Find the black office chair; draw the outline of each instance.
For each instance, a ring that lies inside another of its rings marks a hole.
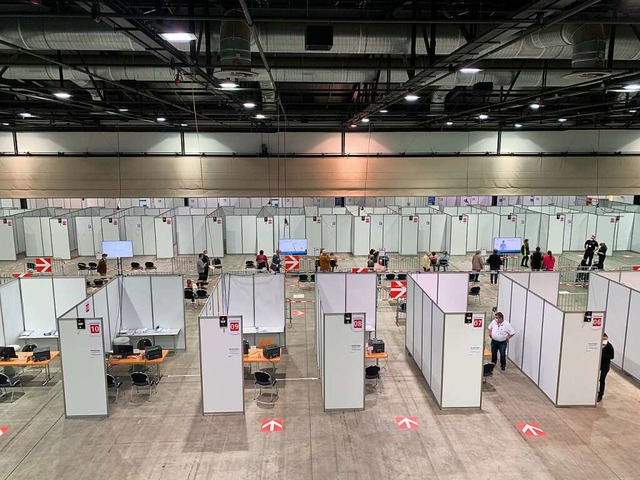
[[[262,371],[258,371],[254,373],[255,382],[254,385],[254,401],[261,396],[263,388],[269,388],[273,390],[275,387],[275,396],[271,394],[273,403],[278,395],[277,379],[269,373]],[[256,397],[256,391],[259,387],[259,392]]]
[[[89,279],[87,279],[85,283],[86,283],[86,288],[93,288],[94,284],[93,286],[93,281]]]
[[[95,262],[89,262],[88,265],[88,270],[91,271],[96,271],[97,269],[97,263]]]
[[[311,274],[309,278],[309,282],[314,283],[315,283],[316,274],[315,276],[315,274]]]
[[[255,265],[253,261],[250,260],[245,262],[245,269],[255,269]]]
[[[155,262],[148,261],[146,262],[145,263],[145,270],[157,270],[157,268],[154,263]]]
[[[475,297],[478,304],[480,303],[480,287],[478,286],[473,286],[475,287],[471,287],[468,294],[470,296]]]
[[[27,270],[35,270],[36,268],[36,264],[32,262],[27,262],[26,265]]]
[[[93,282],[93,286],[97,288],[104,286],[105,282],[103,279],[95,279]]]
[[[120,381],[118,377],[114,377],[113,375],[109,374],[106,375],[107,383],[107,388],[110,389],[115,389],[116,393],[115,398],[115,403],[117,404],[118,402],[119,390],[123,383],[124,382]]]
[[[78,272],[88,272],[88,268],[87,264],[83,262],[80,262],[77,264]]]
[[[131,262],[131,270],[143,270],[143,269],[139,262]]]
[[[375,380],[375,385],[373,386],[377,388],[378,382],[380,379],[380,367],[376,365],[372,365],[365,368],[365,380]]]
[[[24,344],[26,345],[22,348],[22,352],[33,352],[34,349],[38,348],[38,345],[34,343],[30,343],[32,344]]]
[[[487,377],[492,376],[495,365],[494,363],[483,364],[483,383],[487,383],[486,382]]]
[[[213,261],[213,268],[216,269],[222,269],[222,263],[220,259],[218,258],[214,258]]]
[[[196,306],[197,301],[197,297],[195,293],[192,289],[186,288],[184,290],[184,299],[186,300],[190,300],[193,305]]]
[[[136,348],[139,350],[146,350],[148,346],[149,347],[153,346],[153,342],[148,338],[144,337],[146,338],[141,338],[137,343]]]
[[[0,373],[0,388],[5,390],[5,394],[8,388],[12,390],[10,402],[12,404],[15,390],[15,387],[20,387],[24,394],[24,390],[20,380],[14,379],[13,380],[7,375],[3,373]]]
[[[391,273],[389,273],[385,275],[385,279],[388,281],[392,281],[395,280],[395,274]]]
[[[156,389],[156,380],[145,373],[141,372],[132,372],[131,375],[132,386],[131,390],[130,401],[132,400],[133,390],[135,386],[137,392],[139,393],[140,388],[148,388],[148,393],[149,395],[148,400],[150,403],[152,394]]]
[[[405,281],[407,278],[407,274],[403,273],[401,273],[397,275],[397,280],[400,281]]]
[[[198,289],[197,288],[196,293],[197,300],[206,299],[207,299],[209,295],[206,289]]]
[[[266,269],[268,267],[267,262],[263,261],[259,262],[258,263],[256,269],[259,270]]]

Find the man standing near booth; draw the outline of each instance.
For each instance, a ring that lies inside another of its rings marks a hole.
[[[585,249],[583,259],[587,261],[587,265],[590,266],[592,265],[595,250],[599,247],[598,243],[594,234],[591,238],[586,241],[584,247]]]
[[[107,254],[103,253],[100,260],[99,261],[97,267],[97,272],[100,276],[105,277],[107,276],[108,265],[107,264]]]
[[[494,320],[490,324],[488,328],[491,339],[491,362],[496,365],[497,361],[497,353],[500,352],[500,365],[503,372],[506,368],[506,351],[508,342],[516,333],[510,323],[504,320],[503,312],[496,312]]]

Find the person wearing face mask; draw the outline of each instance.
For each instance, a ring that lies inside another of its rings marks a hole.
[[[605,332],[603,335],[602,345],[601,362],[600,368],[599,389],[597,399],[598,402],[601,402],[604,395],[605,387],[605,383],[606,377],[610,369],[610,363],[614,356],[614,347],[608,341],[608,336]]]
[[[497,361],[497,353],[500,352],[500,365],[503,372],[506,368],[506,353],[507,345],[510,340],[516,333],[514,329],[509,322],[504,320],[503,312],[495,312],[495,319],[489,324],[488,328],[491,339],[491,362],[496,365]]]

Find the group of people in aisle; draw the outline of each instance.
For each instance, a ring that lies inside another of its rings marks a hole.
[[[587,239],[584,245],[585,249],[581,266],[589,267],[593,266],[593,259],[596,254],[598,257],[598,261],[595,266],[600,270],[604,270],[604,264],[608,249],[605,242],[598,243],[594,234],[588,239]]]
[[[281,252],[278,248],[271,258],[271,262],[269,262],[269,258],[265,255],[264,250],[260,250],[255,260],[255,269],[261,271],[266,270],[267,272],[280,273],[282,261],[280,256]]]
[[[421,265],[424,272],[431,271],[439,271],[443,266],[446,271],[450,257],[446,250],[439,255],[434,251],[425,253],[421,260]]]
[[[540,247],[536,247],[533,253],[531,253],[528,239],[525,238],[520,250],[521,256],[521,260],[520,267],[530,268],[535,271],[553,271],[555,268],[556,259],[553,255],[552,251],[550,250],[543,254]]]

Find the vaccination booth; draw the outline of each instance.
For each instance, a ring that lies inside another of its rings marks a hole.
[[[102,218],[113,213],[113,209],[102,208],[98,207],[90,207],[81,210],[77,210],[73,218],[75,225],[77,249],[78,256],[94,256],[101,251],[103,238],[102,231]]]
[[[508,358],[530,378],[551,401],[556,407],[595,406],[601,354],[603,326],[605,321],[604,309],[595,311],[565,311],[558,306],[560,272],[505,272],[499,277],[497,307],[517,332],[508,345]]]
[[[405,347],[407,351],[413,358],[430,388],[439,408],[481,408],[485,323],[485,313],[467,312],[468,273],[446,273],[434,273],[412,274],[407,278],[407,289]]]
[[[29,212],[22,210],[2,209],[2,216],[0,219],[0,260],[16,260],[18,254],[24,253],[26,249],[24,229],[24,216]]]
[[[615,350],[615,357],[611,362],[624,372],[635,379],[640,381],[640,271],[616,271],[614,272],[600,272],[590,274],[589,289],[587,308],[594,311],[606,311],[605,330]]]

